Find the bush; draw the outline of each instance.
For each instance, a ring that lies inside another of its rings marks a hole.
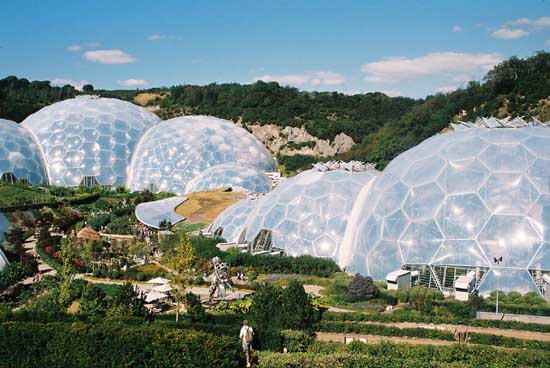
[[[190,292],[186,294],[185,301],[185,305],[187,312],[191,317],[192,322],[203,322],[207,321],[209,316],[202,305],[200,298],[196,295]]]
[[[365,277],[357,273],[351,281],[348,286],[348,292],[350,297],[350,301],[354,302],[361,301],[365,301],[373,298],[378,295],[378,290],[374,284],[372,277],[369,276]]]
[[[505,350],[487,346],[471,346],[460,344],[449,346],[427,346],[403,344],[352,344],[348,346],[341,344],[315,344],[311,347],[316,350],[303,353],[282,354],[278,353],[266,352],[260,354],[258,368],[315,368],[319,367],[342,368],[396,368],[411,367],[434,368],[467,368],[490,367],[506,368],[525,367],[535,367],[540,368],[547,367],[550,360],[550,353],[542,351]]]
[[[111,323],[107,324],[59,323],[42,324],[18,322],[0,323],[0,340],[3,346],[0,356],[0,366],[7,367],[124,367],[134,366],[147,367],[205,367],[235,368],[244,366],[243,357],[238,341],[235,337],[222,336],[189,330],[174,329],[156,325],[132,326]]]
[[[295,330],[282,330],[281,333],[283,347],[286,348],[288,352],[305,352],[308,348],[315,340],[314,335],[303,331]]]
[[[32,275],[32,267],[27,267],[21,263],[17,262],[13,262],[6,265],[0,272],[0,291],[24,279],[28,276]]]
[[[248,314],[251,326],[255,329],[256,335],[254,342],[257,348],[271,350],[281,350],[283,340],[281,336],[281,331],[285,329],[301,330],[307,332],[311,332],[320,320],[322,315],[322,311],[316,309],[313,305],[309,296],[304,290],[302,285],[295,281],[291,281],[287,288],[266,284],[259,286],[253,297],[252,305]]]

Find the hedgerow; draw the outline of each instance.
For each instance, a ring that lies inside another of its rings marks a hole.
[[[370,344],[354,343],[348,346],[340,344],[315,344],[325,346],[326,350],[321,349],[315,345],[315,350],[304,353],[293,353],[283,354],[268,352],[259,354],[259,368],[315,368],[319,367],[342,368],[404,368],[411,367],[434,368],[452,367],[469,368],[510,368],[523,367],[546,368],[550,359],[550,353],[545,351],[506,350],[485,346],[475,346],[458,344],[451,346],[428,346],[397,344]]]

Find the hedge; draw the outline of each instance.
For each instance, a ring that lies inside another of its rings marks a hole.
[[[389,326],[381,324],[345,322],[322,321],[320,327],[320,332],[345,333],[350,333],[397,337],[410,337],[454,341],[454,334],[449,331],[419,328],[401,328]],[[507,347],[534,349],[543,349],[550,350],[550,342],[522,339],[489,334],[475,333],[469,333],[470,342],[474,344],[489,345]]]
[[[547,368],[550,360],[550,353],[542,351],[507,350],[484,346],[471,346],[459,344],[450,346],[428,346],[397,344],[370,344],[354,343],[346,347],[342,343],[337,351],[324,353],[314,352],[285,354],[275,353],[260,353],[258,368],[316,368],[320,367],[341,368],[402,368],[411,367],[434,368],[452,367],[469,368],[507,368],[526,367]]]
[[[0,323],[0,340],[2,344],[0,351],[0,367],[129,367],[133,366],[146,367],[206,367],[234,368],[244,366],[243,357],[237,337],[220,336],[192,330],[169,329],[153,325],[130,326],[117,323],[105,323],[96,325],[79,323],[52,323],[48,324],[32,323]]]
[[[513,329],[538,332],[550,333],[550,325],[546,325],[533,323],[527,323],[512,321],[474,319],[454,318],[456,317],[428,316],[415,311],[405,310],[399,310],[392,313],[382,314],[372,313],[374,314],[356,313],[351,312],[349,313],[327,312],[323,313],[323,320],[330,321],[339,321],[370,322],[393,323],[406,322],[421,323],[444,324],[465,324],[474,327],[482,327],[506,329]]]
[[[397,337],[410,337],[454,341],[454,336],[451,332],[432,329],[414,328],[401,328],[382,325],[384,324],[373,324],[345,322],[321,321],[319,332],[344,333],[350,333]]]

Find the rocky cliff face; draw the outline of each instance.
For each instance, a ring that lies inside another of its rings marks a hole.
[[[320,139],[308,133],[304,127],[284,127],[271,124],[265,125],[247,123],[246,126],[252,133],[259,140],[272,152],[290,156],[297,154],[326,157],[341,153],[347,152],[355,143],[352,138],[343,133],[338,134],[333,141]],[[236,124],[242,126],[242,122],[238,121]]]

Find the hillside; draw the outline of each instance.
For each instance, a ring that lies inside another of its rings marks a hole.
[[[480,116],[534,116],[540,119],[550,119],[550,53],[540,52],[527,59],[510,58],[489,71],[482,82],[470,82],[467,87],[447,94],[440,94],[417,100],[401,97],[389,97],[381,93],[358,94],[351,96],[335,92],[307,92],[274,83],[258,82],[246,85],[234,84],[214,84],[203,86],[184,85],[146,90],[96,90],[88,86],[87,92],[126,100],[146,106],[163,118],[192,114],[205,114],[233,120],[254,134],[279,157],[279,161],[290,171],[309,166],[315,160],[329,158],[355,159],[377,163],[381,169],[396,155],[447,127],[449,122],[461,119],[474,119]],[[48,82],[31,82],[13,77],[0,80],[0,117],[20,121],[43,106],[79,94],[72,86],[51,87]]]

